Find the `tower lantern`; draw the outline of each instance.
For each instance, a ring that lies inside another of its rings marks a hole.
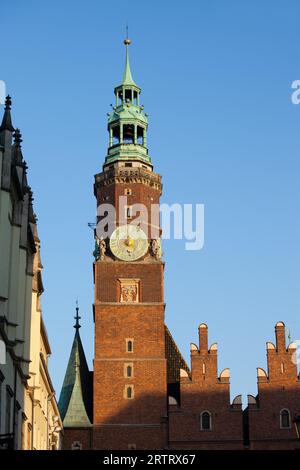
[[[133,81],[129,59],[129,46],[131,42],[129,38],[125,38],[124,42],[126,49],[125,67],[121,84],[115,87],[114,91],[116,98],[115,105],[108,117],[109,144],[108,153],[105,160],[104,170],[114,163],[121,162],[125,160],[136,164],[133,166],[139,166],[143,165],[152,170],[151,158],[148,154],[147,143],[147,137],[148,119],[143,110],[143,106],[140,105],[140,98],[141,88]]]

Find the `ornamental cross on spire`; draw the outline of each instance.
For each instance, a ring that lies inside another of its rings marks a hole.
[[[75,328],[77,332],[81,326],[79,322],[79,321],[81,318],[79,315],[78,299],[76,302],[76,316],[73,318],[77,321],[76,322],[74,326],[74,328]]]

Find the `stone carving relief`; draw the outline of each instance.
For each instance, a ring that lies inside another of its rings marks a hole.
[[[120,280],[120,302],[139,302],[139,281],[135,280]]]
[[[150,244],[151,254],[158,260],[162,258],[162,252],[161,239],[159,238],[157,239],[152,239]]]
[[[106,251],[107,247],[106,246],[106,242],[104,239],[100,239],[96,238],[95,244],[95,248],[93,254],[96,261],[105,259]]]

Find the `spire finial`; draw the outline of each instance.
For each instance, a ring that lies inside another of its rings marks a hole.
[[[128,36],[128,24],[126,27],[126,37],[123,41],[126,47],[126,55],[125,68],[122,81],[122,85],[132,85],[136,86],[136,85],[132,77],[129,61],[129,54],[128,47],[131,43],[131,41]]]
[[[76,299],[76,316],[73,318],[77,321],[76,322],[74,326],[74,328],[75,328],[77,332],[81,326],[79,322],[79,321],[81,318],[79,315],[78,299],[77,301]]]
[[[131,41],[128,36],[128,21],[126,24],[126,38],[124,39],[124,43],[126,46],[127,49],[127,46],[131,44]]]
[[[1,126],[0,127],[0,131],[7,130],[11,132],[15,131],[14,130],[14,128],[12,124],[11,116],[10,112],[11,108],[11,98],[8,94],[5,101],[5,109]]]
[[[20,131],[20,129],[16,128],[14,134],[14,143],[17,145],[15,146],[19,148],[21,147],[22,139],[22,135]]]
[[[14,134],[14,140],[13,153],[14,163],[18,164],[22,164],[24,165],[23,157],[21,147],[22,140],[22,136],[20,130],[21,129],[16,128]]]
[[[5,105],[5,110],[10,110],[11,108],[11,103],[12,103],[10,95],[8,95],[6,96]]]

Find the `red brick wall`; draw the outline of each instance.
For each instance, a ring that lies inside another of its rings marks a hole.
[[[123,423],[158,424],[166,412],[166,365],[164,339],[164,305],[144,305],[96,304],[95,309],[95,348],[94,371],[94,424],[105,423]],[[134,385],[134,396],[132,400],[124,398],[124,389],[126,384]],[[124,367],[126,363],[133,363],[133,377],[124,377]],[[126,352],[126,338],[133,339],[133,352]]]
[[[163,449],[167,446],[173,449],[243,449],[243,416],[241,403],[231,404],[229,378],[228,374],[218,375],[217,352],[216,348],[209,349],[207,327],[203,324],[199,330],[199,347],[191,351],[191,377],[182,377],[180,384],[181,400],[179,405],[169,405],[169,424],[167,420],[167,380],[164,335],[164,319],[163,264],[147,254],[141,261],[126,263],[108,257],[105,261],[97,261],[94,266],[95,300],[94,418],[93,435],[93,449],[128,449],[128,445],[135,445],[137,449]],[[284,325],[276,324],[276,348],[268,347],[268,377],[259,377],[258,387],[259,397],[257,405],[250,405],[248,409],[250,449],[279,449],[299,447],[294,426],[288,430],[281,430],[279,426],[279,413],[282,408],[289,408],[292,420],[300,411],[300,392],[296,366],[291,360],[294,351],[286,349]],[[112,179],[109,183],[95,185],[97,204],[110,203],[119,211],[119,196],[125,196],[124,188],[132,190],[132,194],[127,196],[127,206],[142,202],[148,209],[149,220],[141,224],[145,232],[151,223],[151,204],[158,204],[161,191],[150,184],[148,178],[143,182],[131,179],[121,182]],[[139,279],[140,284],[139,303],[120,303],[119,278]],[[74,440],[84,440],[84,446],[88,444],[89,431],[67,430],[65,438],[66,447]],[[200,430],[200,416],[202,411],[210,411],[212,420],[212,429],[208,431]],[[134,399],[124,398],[125,385],[134,385]],[[124,366],[127,362],[133,364],[133,376],[129,378],[124,377]],[[126,352],[126,339],[133,339],[133,353]]]
[[[119,204],[121,196],[125,197],[125,189],[131,189],[132,194],[126,196],[127,200],[126,205],[130,206],[137,203],[142,204],[147,208],[147,218],[141,224],[141,228],[148,234],[148,238],[155,238],[159,236],[159,229],[156,235],[151,236],[151,232],[147,232],[152,223],[156,226],[156,221],[159,220],[159,216],[158,211],[156,211],[155,220],[152,221],[151,213],[151,206],[154,204],[158,205],[161,192],[160,190],[146,183],[136,182],[117,182],[104,186],[97,187],[96,197],[97,195],[97,207],[101,204],[112,204],[115,208],[118,220],[120,208]],[[121,217],[123,217],[122,213]]]
[[[173,405],[169,406],[170,424],[170,448],[203,449],[243,449],[243,441],[242,422],[243,418],[241,405],[230,405],[229,377],[218,377],[217,366],[217,350],[208,350],[207,327],[203,323],[199,330],[199,348],[191,351],[191,378],[187,377],[181,379],[181,401],[180,406]],[[200,416],[203,411],[211,412],[212,425],[211,430],[201,430],[200,421]]]
[[[165,448],[166,438],[167,433],[166,426],[163,422],[159,427],[145,427],[141,426],[135,427],[124,427],[96,426],[94,427],[93,442],[93,448],[97,449],[128,450],[130,444],[134,444],[138,450],[159,450]]]
[[[265,377],[261,371],[258,377],[258,391],[257,404],[248,405],[250,447],[253,449],[300,449],[300,442],[297,437],[296,429],[293,421],[296,416],[300,415],[300,383],[294,358],[295,349],[293,347],[287,348],[285,338],[285,325],[281,322],[275,326],[276,344],[268,343],[267,354],[268,370]],[[289,409],[291,417],[291,425],[290,429],[280,429],[280,411],[283,409]]]
[[[88,450],[92,449],[92,428],[64,428],[63,444],[62,448],[64,449],[62,450],[71,450],[72,448],[72,443],[76,441],[79,441],[82,445],[82,450]]]
[[[145,259],[135,262],[123,262],[109,258],[105,261],[97,261],[94,266],[95,294],[94,312],[95,316],[94,402],[94,448],[127,449],[129,444],[134,444],[139,449],[159,449],[165,447],[166,431],[165,418],[167,411],[167,395],[165,346],[163,277],[164,265],[148,255]],[[127,204],[142,203],[148,207],[150,215],[150,204],[159,202],[160,191],[148,185],[137,183],[118,183],[100,187],[97,192],[97,203],[108,202],[114,204],[118,210],[118,196],[124,194],[124,188],[132,189],[132,195],[127,197]],[[120,279],[139,279],[139,303],[120,303]],[[124,394],[126,384],[133,386],[134,397],[128,400]],[[129,363],[133,366],[133,377],[125,377],[124,366]],[[126,339],[133,339],[133,352],[126,352]],[[103,199],[108,195],[108,201]]]
[[[106,262],[103,261],[95,263],[95,302],[117,302],[119,299],[119,283],[118,279],[123,278],[136,279],[140,279],[140,302],[148,303],[159,302],[159,303],[163,302],[163,275],[164,267],[163,263],[156,262],[150,263],[139,261],[132,263],[117,261],[112,261]]]
[[[122,305],[99,303],[96,306],[95,317],[97,330],[96,337],[95,374],[94,405],[94,424],[93,429],[68,428],[64,430],[63,449],[71,449],[73,441],[80,441],[85,449],[118,449],[126,450],[132,444],[138,449],[187,449],[234,450],[243,449],[243,425],[241,405],[237,403],[230,404],[229,383],[228,373],[218,375],[217,358],[217,349],[208,349],[207,328],[199,328],[200,346],[191,350],[191,360],[192,366],[191,377],[181,377],[181,404],[169,404],[169,424],[166,415],[166,376],[163,335],[161,329],[163,323],[164,305]],[[293,422],[294,417],[300,415],[300,384],[295,363],[292,359],[295,351],[293,347],[286,348],[282,329],[277,327],[277,342],[275,347],[269,342],[268,351],[268,374],[259,373],[257,402],[249,405],[247,410],[249,422],[250,449],[273,450],[300,449],[300,444]],[[202,411],[210,411],[212,419],[212,428],[209,432],[200,429],[200,415]],[[291,414],[291,427],[287,429],[280,429],[280,413],[281,409],[289,409]],[[135,386],[134,400],[126,400],[123,396],[124,385],[129,382]],[[124,337],[134,338],[134,348],[132,353],[124,353]],[[130,379],[124,378],[124,362],[134,364],[134,374]]]

